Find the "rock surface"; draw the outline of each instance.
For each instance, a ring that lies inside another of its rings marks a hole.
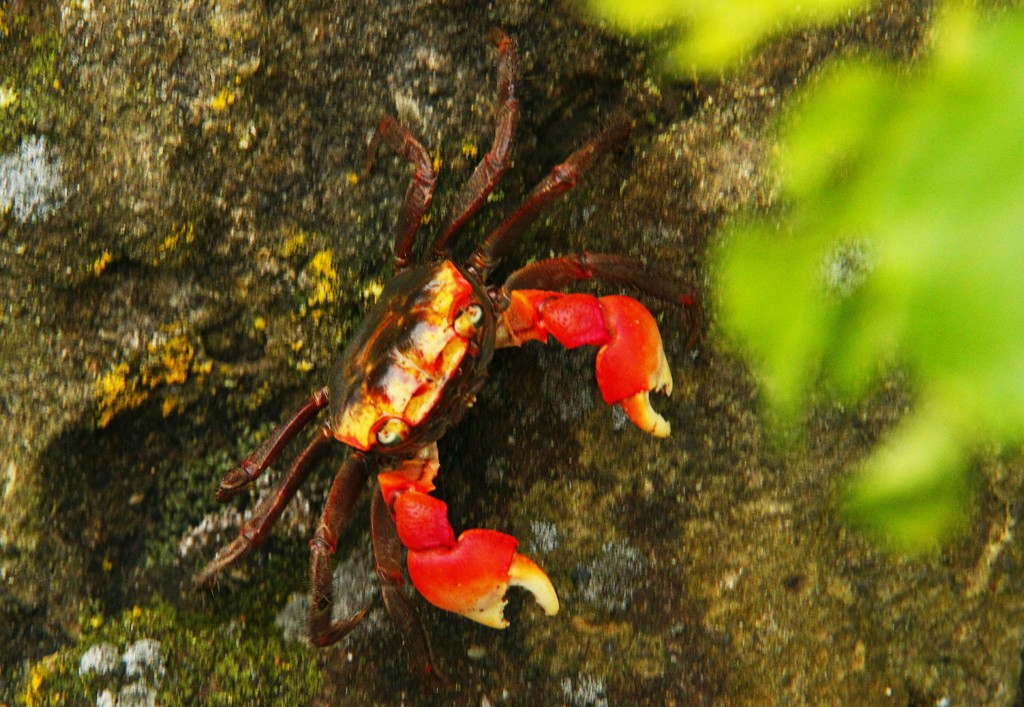
[[[202,2],[7,0],[0,7],[0,286],[0,581],[0,703],[135,704],[305,704],[430,703],[407,672],[401,640],[375,595],[365,503],[337,552],[342,609],[377,601],[369,619],[338,647],[316,651],[301,643],[307,550],[339,451],[313,476],[264,548],[209,594],[192,593],[189,578],[233,534],[249,503],[218,507],[212,495],[220,476],[317,385],[389,272],[392,234],[408,178],[405,164],[385,156],[369,181],[363,175],[366,140],[383,114],[398,114],[442,165],[435,220],[491,142],[496,64],[486,30],[500,24],[519,42],[521,119],[513,169],[462,240],[471,244],[556,163],[602,125],[625,113],[638,124],[627,152],[607,158],[523,240],[516,261],[583,249],[627,253],[698,285],[708,303],[715,287],[701,276],[716,224],[742,208],[771,206],[774,187],[764,170],[773,121],[789,96],[830,57],[868,49],[911,62],[927,30],[929,3],[894,3],[840,27],[781,40],[736,76],[701,82],[655,75],[648,67],[651,47],[614,36],[573,13],[571,3],[377,2],[336,7],[302,0]],[[514,595],[508,631],[495,632],[420,604],[456,704],[659,704],[723,703],[1011,704],[1018,694],[1022,643],[1021,549],[1012,532],[1019,507],[1022,465],[982,458],[972,532],[939,555],[913,561],[883,554],[842,526],[831,496],[848,468],[910,404],[898,379],[857,410],[821,406],[809,415],[806,438],[790,445],[771,438],[757,412],[757,387],[740,362],[717,348],[713,314],[696,357],[688,353],[681,312],[650,303],[661,324],[677,390],[654,404],[674,425],[669,440],[648,439],[599,401],[590,352],[531,347],[498,353],[489,385],[461,426],[442,441],[440,490],[456,527],[492,527],[512,532],[551,575],[564,609],[551,620]]]

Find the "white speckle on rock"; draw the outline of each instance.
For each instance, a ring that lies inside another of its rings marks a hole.
[[[558,548],[560,543],[560,539],[557,526],[553,523],[541,521],[531,521],[530,526],[533,535],[532,544],[533,551],[539,554],[547,554]]]
[[[93,672],[103,675],[109,674],[117,669],[121,663],[121,656],[119,650],[113,645],[109,643],[98,643],[87,649],[80,659],[79,675],[83,676]]]
[[[11,212],[15,219],[23,223],[29,222],[44,221],[63,204],[67,197],[67,191],[61,173],[61,162],[58,155],[48,148],[45,137],[32,136],[21,141],[18,151],[0,157],[0,216]]]
[[[578,674],[575,681],[571,678],[563,678],[562,683],[562,691],[567,703],[576,707],[607,707],[608,702],[603,679],[590,675]]]
[[[126,649],[123,658],[126,674],[129,678],[148,677],[158,683],[164,674],[163,658],[160,653],[160,642],[152,639],[142,639],[129,645]]]

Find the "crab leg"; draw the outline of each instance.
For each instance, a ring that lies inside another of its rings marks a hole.
[[[246,489],[281,453],[284,448],[316,415],[329,401],[329,389],[324,387],[314,392],[309,399],[284,422],[277,427],[240,465],[230,470],[220,482],[216,497],[219,502],[226,502]]]
[[[269,494],[255,509],[250,520],[243,524],[233,542],[223,547],[217,554],[194,578],[194,586],[198,588],[209,586],[220,572],[236,563],[254,548],[261,546],[266,537],[313,468],[328,450],[332,437],[329,428],[322,426],[312,440],[296,459],[288,473],[273,493]]]
[[[497,183],[509,168],[511,150],[518,118],[518,102],[515,96],[517,54],[515,42],[500,29],[494,28],[489,35],[489,39],[499,50],[498,77],[498,118],[491,150],[483,158],[455,200],[444,228],[432,247],[434,258],[447,258],[447,244],[454,234],[477,212]]]
[[[510,624],[502,615],[509,586],[519,586],[529,590],[548,615],[556,614],[559,607],[557,595],[547,575],[530,559],[516,552],[518,541],[510,535],[492,530],[478,529],[466,530],[456,538],[448,519],[446,503],[428,495],[434,488],[433,480],[438,468],[436,445],[430,445],[415,458],[403,462],[392,471],[380,474],[378,478],[384,503],[391,512],[399,538],[407,550],[407,565],[410,578],[420,593],[435,606],[460,614],[492,628],[505,628]]]
[[[651,435],[664,438],[670,434],[670,424],[650,406],[649,392],[653,390],[670,395],[672,382],[657,324],[648,310],[639,302],[629,297],[616,295],[598,298],[587,294],[565,294],[553,291],[524,289],[507,292],[508,306],[501,314],[503,327],[498,330],[497,346],[518,346],[527,341],[536,340],[546,343],[550,334],[567,349],[587,344],[599,346],[596,362],[596,378],[604,400],[609,404],[619,403],[633,422]]]
[[[318,646],[329,645],[341,639],[359,623],[368,611],[369,605],[351,616],[336,622],[332,621],[333,593],[333,564],[331,557],[334,553],[342,530],[351,517],[357,500],[368,476],[368,462],[362,454],[355,453],[348,457],[336,475],[319,525],[309,545],[311,553],[310,566],[311,598],[309,612],[309,635],[311,643]]]
[[[410,264],[409,258],[419,226],[431,203],[436,182],[436,175],[430,155],[405,126],[392,117],[387,116],[382,119],[369,144],[365,172],[369,176],[381,142],[385,143],[405,160],[416,168],[409,185],[399,217],[394,250],[395,272],[400,272]]]
[[[499,264],[517,240],[535,221],[540,214],[561,195],[575,187],[580,176],[593,166],[599,156],[616,145],[625,142],[630,132],[630,125],[625,122],[619,122],[574,152],[563,162],[555,166],[548,175],[537,184],[524,200],[475,250],[467,263],[467,267],[486,281],[487,277]]]
[[[404,583],[401,561],[401,542],[392,516],[380,493],[375,493],[371,506],[371,523],[376,569],[383,599],[390,615],[402,634],[409,656],[410,671],[424,682],[438,688],[444,688],[448,682],[446,677],[437,669],[427,634],[417,616],[412,602],[401,588]]]

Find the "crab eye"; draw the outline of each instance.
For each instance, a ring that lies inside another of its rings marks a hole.
[[[456,331],[462,336],[468,338],[472,337],[475,331],[483,320],[483,308],[478,304],[474,304],[469,305],[459,314],[454,323]]]
[[[405,440],[409,432],[409,426],[401,420],[396,418],[391,418],[377,431],[376,436],[377,441],[381,446],[390,447],[399,444]]]

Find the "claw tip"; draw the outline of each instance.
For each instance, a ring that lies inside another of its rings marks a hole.
[[[545,572],[530,559],[516,552],[509,570],[510,585],[519,586],[530,592],[547,615],[552,616],[557,615],[559,608],[559,601],[554,588]]]
[[[620,401],[621,405],[631,421],[643,430],[653,436],[663,438],[669,436],[671,431],[670,423],[654,410],[649,401],[649,391],[643,391]]]

